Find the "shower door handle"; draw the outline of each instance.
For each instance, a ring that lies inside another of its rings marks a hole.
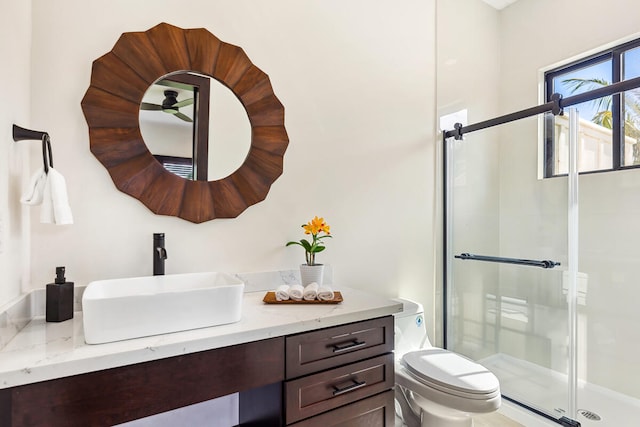
[[[462,253],[453,257],[464,260],[486,261],[487,262],[504,263],[540,267],[546,269],[551,269],[557,266],[561,266],[560,262],[549,260],[535,260],[511,258],[478,255],[467,253]]]

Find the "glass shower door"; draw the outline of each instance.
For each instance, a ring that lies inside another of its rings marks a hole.
[[[445,347],[478,361],[497,375],[503,396],[552,419],[573,418],[575,406],[575,355],[570,353],[576,337],[567,295],[575,291],[575,274],[570,267],[571,255],[577,256],[577,247],[570,243],[571,227],[575,226],[569,202],[576,189],[569,186],[578,175],[540,179],[538,132],[540,118],[532,117],[467,135],[462,140],[448,139],[445,144],[446,162],[446,228]]]

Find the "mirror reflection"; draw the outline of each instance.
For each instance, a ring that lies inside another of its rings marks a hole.
[[[149,150],[160,163],[169,171],[184,178],[193,180],[210,181],[221,179],[231,174],[243,164],[250,148],[251,140],[251,126],[246,112],[242,104],[228,88],[215,79],[197,73],[187,72],[164,76],[148,88],[142,100],[139,115],[140,131]]]

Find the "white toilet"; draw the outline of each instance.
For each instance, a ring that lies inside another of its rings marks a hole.
[[[495,376],[483,366],[455,353],[432,346],[429,341],[424,323],[424,313],[421,305],[408,300],[398,299],[403,305],[403,311],[395,315],[395,353],[396,411],[408,427],[473,427],[473,415],[494,412],[499,408],[501,401],[499,382]]]

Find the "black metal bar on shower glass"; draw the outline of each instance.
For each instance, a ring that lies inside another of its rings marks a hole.
[[[569,97],[560,99],[556,102],[552,101],[533,107],[481,122],[465,126],[456,130],[450,130],[445,132],[445,138],[454,137],[475,131],[533,116],[539,114],[553,111],[559,107],[562,109],[566,107],[594,100],[605,96],[609,96],[640,87],[640,77],[635,78],[616,83]]]
[[[539,267],[547,269],[550,269],[560,265],[562,265],[558,262],[547,260],[535,260],[511,258],[478,255],[466,253],[463,253],[459,255],[455,255],[455,258],[466,260],[484,261],[489,262],[523,265]]]
[[[460,129],[460,134],[464,134],[479,130],[514,121],[524,118],[547,112],[552,111],[556,104],[556,103],[552,101],[547,103],[509,114],[473,124],[464,126]],[[454,129],[445,133],[445,137],[455,137],[457,133]]]
[[[640,77],[635,78],[615,83],[586,92],[561,99],[560,104],[562,108],[594,100],[603,97],[613,95],[640,87]]]
[[[503,124],[529,117],[544,113],[551,112],[555,115],[560,113],[562,111],[561,104],[561,96],[558,94],[553,94],[550,102],[522,110],[477,123],[466,126],[456,126],[456,130],[446,132],[445,136],[449,137],[453,136],[457,139],[462,139],[463,134]]]
[[[552,416],[545,412],[533,407],[523,403],[517,400],[503,394],[502,393],[501,397],[506,400],[517,405],[526,409],[546,419],[557,423],[562,425],[560,419]]]

